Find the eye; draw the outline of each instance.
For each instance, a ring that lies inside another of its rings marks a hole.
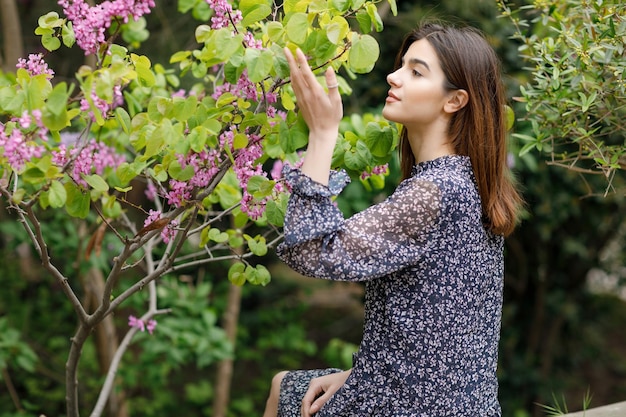
[[[422,75],[418,70],[414,69],[412,71],[412,75],[417,77],[421,77]]]

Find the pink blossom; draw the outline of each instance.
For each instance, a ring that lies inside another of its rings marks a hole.
[[[143,332],[144,330],[145,332],[145,325],[143,321],[144,320],[139,319],[132,315],[129,315],[128,322],[129,327],[136,328]]]
[[[38,127],[34,130],[28,130],[31,125],[31,117],[24,113],[20,119],[13,118],[8,126],[0,122],[0,157],[6,158],[7,161],[12,170],[18,172],[22,170],[27,162],[34,158],[39,158],[45,153],[45,147],[37,142],[37,138],[41,141],[47,141],[47,129]],[[18,128],[18,124],[23,125],[28,119],[28,127],[23,129]]]
[[[165,243],[169,243],[176,236],[177,228],[179,224],[177,220],[172,220],[165,226],[161,232],[161,237]],[[148,226],[155,221],[160,219],[162,215],[161,211],[151,209],[148,216],[144,222],[144,228]]]
[[[58,3],[69,20],[72,21],[77,44],[84,51],[86,55],[97,53],[100,46],[106,42],[105,32],[110,27],[113,20],[119,18],[124,22],[128,22],[130,17],[136,20],[142,16],[150,13],[155,6],[154,0],[121,0],[105,1],[92,7],[87,4],[85,0],[59,0]]]
[[[52,152],[52,161],[58,166],[62,167],[69,163],[70,165],[68,173],[74,181],[86,188],[88,184],[82,179],[82,175],[103,174],[107,168],[115,169],[126,160],[125,156],[118,153],[115,149],[93,139],[81,146],[77,143],[69,145],[61,144],[58,150]]]
[[[90,97],[93,104],[99,111],[104,118],[110,111],[123,104],[123,100],[122,89],[120,85],[114,85],[112,93],[112,99],[110,103],[105,99],[98,96],[94,87],[91,92]],[[95,122],[96,118],[91,108],[90,102],[86,98],[82,98],[80,104],[80,109],[85,112],[89,111],[91,119]]]
[[[128,323],[129,327],[133,328],[137,328],[139,330],[143,332],[147,329],[148,333],[152,335],[157,325],[157,321],[153,319],[148,320],[146,324],[142,319],[139,319],[132,315],[130,315],[128,319]]]
[[[371,167],[371,171],[366,171],[362,172],[360,178],[364,180],[368,178],[373,175],[383,175],[387,173],[388,171],[388,163],[383,165],[376,166],[372,168]]]
[[[154,330],[155,329],[157,325],[157,321],[153,319],[150,319],[147,324],[146,327],[150,335],[152,335]]]
[[[218,29],[226,27],[231,23],[236,24],[240,22],[243,18],[240,10],[233,11],[232,5],[226,0],[206,0],[210,8],[215,12],[211,20],[211,28]]]
[[[155,201],[158,195],[158,191],[156,187],[151,180],[147,185],[146,187],[145,194],[147,198],[151,201]]]
[[[39,53],[40,54],[29,54],[28,60],[23,58],[19,58],[17,63],[16,68],[21,68],[26,69],[31,76],[37,76],[35,75],[45,74],[47,79],[52,79],[54,75],[54,71],[49,68],[47,64],[43,59],[43,54]]]

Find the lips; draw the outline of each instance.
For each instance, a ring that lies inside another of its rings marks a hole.
[[[396,102],[401,100],[395,95],[395,94],[390,91],[389,90],[386,100],[387,103]]]

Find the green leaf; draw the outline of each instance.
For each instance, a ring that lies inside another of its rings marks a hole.
[[[344,159],[346,167],[352,170],[357,171],[363,171],[369,165],[371,158],[371,154],[366,144],[362,141],[358,141],[356,146],[348,151],[344,155]]]
[[[191,10],[192,8],[196,6],[196,3],[198,3],[198,0],[178,0],[178,11],[184,14]]]
[[[246,268],[245,264],[241,262],[237,262],[232,265],[231,266],[228,271],[228,278],[231,283],[238,286],[241,286],[245,284],[246,280],[245,270]]]
[[[285,29],[289,40],[298,45],[302,46],[306,40],[309,27],[307,14],[298,12],[291,15],[287,17],[288,19]]]
[[[265,256],[268,251],[266,243],[266,239],[262,236],[257,236],[254,238],[244,233],[244,238],[245,238],[249,248],[252,253],[257,256]]]
[[[270,21],[267,25],[267,33],[270,40],[275,43],[282,43],[282,40],[286,32],[281,22],[275,21]]]
[[[273,55],[271,51],[267,50],[261,50],[253,48],[247,48],[244,57],[245,64],[248,71],[249,80],[255,83],[261,81],[269,75],[273,65]]]
[[[288,202],[288,195],[282,192],[277,199],[269,199],[266,204],[266,210],[265,214],[269,223],[278,227],[284,227],[284,220]]]
[[[286,14],[297,12],[306,12],[308,5],[309,7],[310,0],[284,0],[283,7]]]
[[[335,46],[341,43],[345,38],[348,34],[350,30],[349,24],[343,16],[335,16],[331,21],[325,28],[327,37]]]
[[[246,4],[251,2],[241,1],[239,7],[242,12],[243,18],[241,23],[245,28],[265,19],[266,17],[270,15],[272,11],[271,7],[267,4],[255,4],[248,8]]]
[[[265,266],[261,265],[257,265],[255,268],[249,265],[245,271],[247,281],[254,285],[260,285],[264,286],[268,284],[271,279],[271,275]]]
[[[67,110],[67,102],[70,94],[67,89],[67,83],[61,82],[55,86],[50,95],[48,96],[43,113],[43,121],[45,126],[52,131],[58,131],[64,129],[69,124],[69,118]]]
[[[72,182],[68,182],[64,184],[67,195],[67,199],[65,209],[70,216],[83,219],[88,216],[91,202],[89,194],[84,192],[76,185]]]
[[[91,175],[83,175],[83,179],[95,190],[102,193],[109,191],[109,186],[103,178],[96,174]]]
[[[134,169],[134,166],[126,162],[124,162],[118,166],[116,170],[116,174],[119,179],[123,184],[127,184],[137,176],[140,173]]]
[[[367,12],[371,19],[374,24],[374,27],[377,32],[379,32],[383,30],[383,23],[382,19],[379,14],[376,5],[370,2],[367,6]]]
[[[52,208],[59,208],[65,205],[67,198],[67,193],[63,185],[58,181],[51,181],[50,188],[48,192],[48,199],[49,203]]]
[[[61,42],[58,37],[48,35],[44,35],[41,40],[42,44],[43,47],[49,51],[54,51],[60,48],[61,44]]]
[[[351,2],[350,0],[331,0],[330,2],[331,6],[341,13],[344,13],[349,10]]]
[[[38,25],[43,28],[56,28],[60,27],[64,23],[64,19],[60,18],[58,12],[50,12],[38,18]]]
[[[372,21],[369,15],[366,10],[362,9],[356,13],[356,18],[360,29],[363,34],[367,34],[371,32],[372,28]]]
[[[394,136],[390,127],[381,128],[380,124],[373,122],[367,123],[365,143],[374,157],[384,158],[389,156],[394,146]]]
[[[126,134],[130,134],[132,125],[130,116],[126,110],[122,107],[117,107],[115,110],[115,117],[122,129]]]
[[[170,163],[169,167],[168,172],[171,178],[180,181],[187,181],[191,179],[195,174],[194,168],[192,165],[188,165],[183,169],[180,164],[178,160],[175,160]]]
[[[179,51],[175,53],[170,57],[169,63],[174,63],[181,62],[187,60],[191,56],[191,52],[189,51]]]
[[[208,238],[213,241],[217,243],[224,243],[228,241],[230,236],[226,233],[216,228],[210,228],[207,233],[208,233]]]
[[[375,64],[378,59],[380,52],[379,46],[376,40],[371,35],[358,35],[354,37],[352,47],[349,52],[349,58],[348,60],[350,69],[356,73],[368,73],[373,69]]]
[[[148,87],[152,87],[156,82],[156,77],[151,69],[151,63],[149,59],[145,56],[140,56],[135,54],[131,54],[131,59],[135,66],[135,70],[137,73],[137,80],[141,86]]]
[[[270,180],[263,176],[259,175],[255,175],[248,180],[247,187],[248,192],[255,198],[263,198],[269,196],[273,192],[275,185],[275,181]]]
[[[248,137],[246,134],[242,133],[238,133],[234,136],[233,141],[233,148],[236,150],[242,149],[246,147],[248,147],[247,146],[249,142]]]
[[[186,121],[190,119],[194,114],[196,110],[198,103],[197,97],[192,95],[186,98],[182,98],[176,97],[173,101],[173,112],[172,116],[176,119],[180,121]]]
[[[308,128],[300,116],[297,123],[289,129],[288,125],[284,122],[280,122],[279,133],[279,140],[281,147],[285,153],[291,153],[304,147],[308,142]]]

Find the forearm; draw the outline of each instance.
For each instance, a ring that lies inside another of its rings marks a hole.
[[[324,185],[328,185],[329,176],[331,165],[332,157],[338,134],[338,132],[333,130],[322,132],[311,132],[309,136],[309,145],[306,152],[301,170],[303,174],[308,176],[315,181]]]

